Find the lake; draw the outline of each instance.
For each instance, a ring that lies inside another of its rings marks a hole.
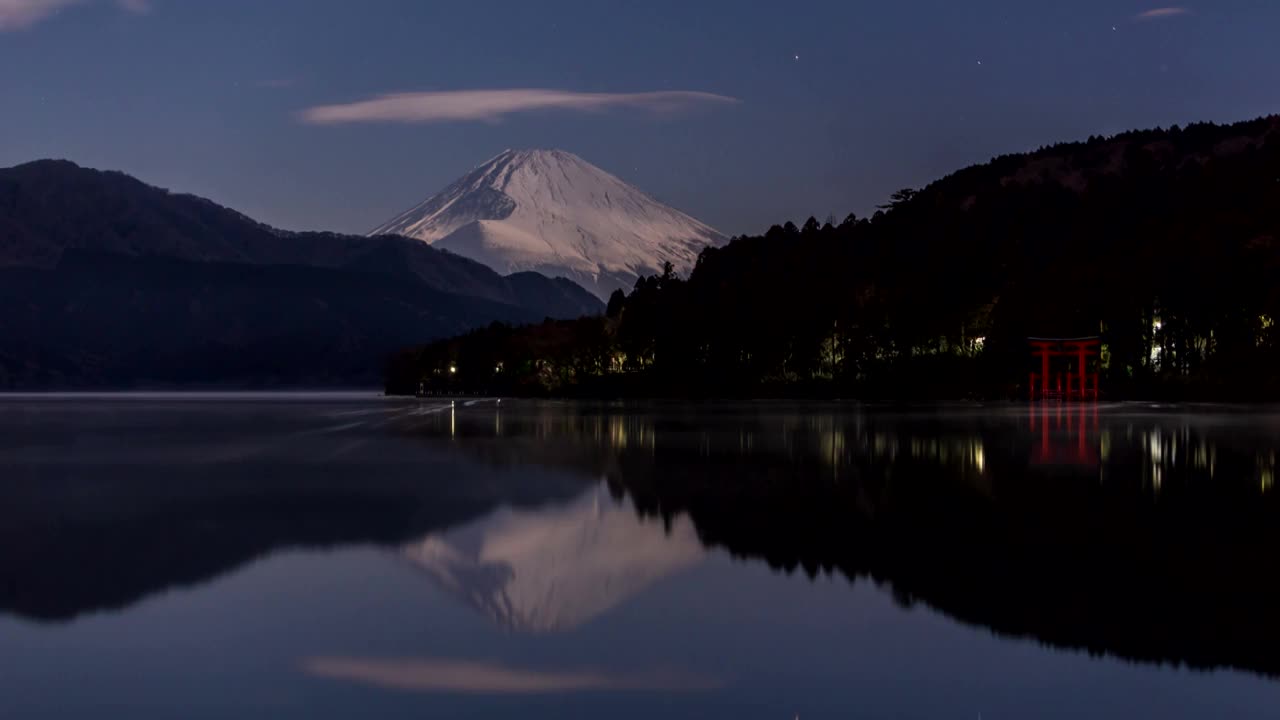
[[[0,718],[837,718],[1273,718],[1280,714],[1280,502],[1275,485],[1280,416],[1272,410],[1107,404],[887,409],[835,404],[627,404],[383,398],[365,394],[209,395],[0,396]]]

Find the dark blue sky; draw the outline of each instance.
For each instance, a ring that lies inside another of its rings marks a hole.
[[[557,147],[571,151],[733,235],[788,219],[869,211],[895,189],[919,184],[994,155],[1092,134],[1199,120],[1232,121],[1280,111],[1280,1],[1208,0],[1179,6],[1129,0],[934,0],[914,2],[699,0],[670,1],[532,0],[0,0],[0,167],[44,157],[64,157],[89,166],[124,170],[158,185],[204,195],[273,224],[292,229],[367,230],[507,147]],[[651,112],[644,98],[620,107],[552,109],[485,118],[415,123],[307,124],[301,113],[311,107],[364,101],[384,93],[530,88],[592,93],[703,92],[741,101],[677,100],[678,111]]]

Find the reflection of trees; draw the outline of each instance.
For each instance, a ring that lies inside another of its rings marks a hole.
[[[670,519],[687,513],[703,542],[787,572],[839,573],[851,579],[881,582],[904,604],[924,603],[958,620],[1057,646],[1143,661],[1178,663],[1200,668],[1229,667],[1280,675],[1280,620],[1276,619],[1280,585],[1270,568],[1280,541],[1280,507],[1270,485],[1274,477],[1273,440],[1249,434],[1255,423],[1247,418],[1205,428],[1152,416],[1104,416],[1078,436],[1074,424],[1049,427],[1048,442],[1075,450],[1083,440],[1097,464],[1047,463],[1037,459],[1043,427],[1031,434],[1026,415],[948,420],[868,415],[740,414],[623,414],[558,412],[550,433],[544,419],[507,412],[502,425],[509,438],[536,431],[539,442],[507,445],[513,462],[568,464],[608,477],[611,490],[631,497],[641,513]]]

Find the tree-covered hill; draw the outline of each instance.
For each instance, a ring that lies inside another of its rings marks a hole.
[[[403,353],[393,366],[388,389],[404,392],[419,387],[561,393],[687,395],[813,394],[869,398],[1012,397],[1023,395],[1031,366],[1026,337],[1103,337],[1102,390],[1114,396],[1163,396],[1248,399],[1280,396],[1280,335],[1274,326],[1280,305],[1280,116],[1225,126],[1207,124],[1143,131],[1059,145],[965,169],[918,190],[900,190],[875,217],[779,226],[704,252],[689,279],[667,276],[642,279],[630,295],[614,297],[608,317],[515,330],[502,327]]]

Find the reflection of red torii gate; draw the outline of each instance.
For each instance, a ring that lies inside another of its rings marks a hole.
[[[1032,462],[1037,465],[1097,467],[1100,461],[1099,417],[1097,403],[1034,403],[1029,412],[1031,433],[1039,437],[1039,444],[1032,454]]]
[[[1040,359],[1040,373],[1031,372],[1029,384],[1031,399],[1059,398],[1064,399],[1097,399],[1099,392],[1099,377],[1097,372],[1088,373],[1088,359],[1099,357],[1101,341],[1098,337],[1068,339],[1028,338],[1034,356]],[[1077,362],[1075,373],[1065,370],[1056,373],[1051,372],[1051,358],[1075,358]]]

